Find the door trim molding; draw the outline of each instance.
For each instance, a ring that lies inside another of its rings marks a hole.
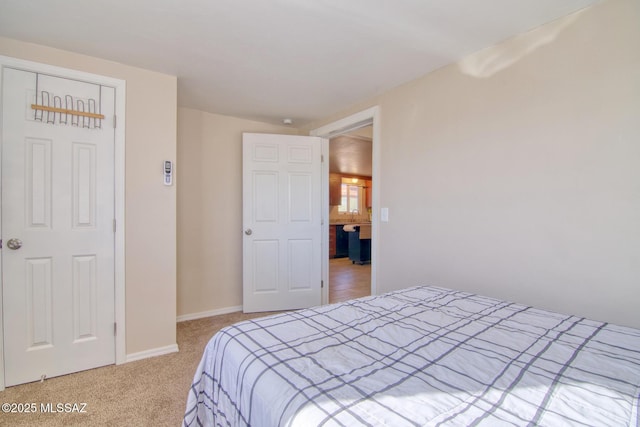
[[[381,141],[380,118],[380,106],[374,106],[341,119],[310,131],[308,135],[321,137],[325,139],[322,146],[322,154],[325,159],[329,159],[329,139],[335,136],[360,127],[371,124],[373,128],[372,149],[372,215],[371,280],[371,295],[377,295],[377,277],[379,269],[379,228],[380,224],[378,214],[380,206],[379,198],[380,190],[380,149]],[[328,268],[329,252],[328,244],[329,210],[329,161],[324,161],[322,167],[323,226],[322,230],[323,236],[322,281],[328,284],[322,291],[322,300],[324,305],[329,302],[329,276]]]
[[[114,212],[116,223],[114,255],[114,270],[115,276],[114,291],[115,318],[118,332],[115,337],[115,364],[121,364],[127,361],[126,353],[125,284],[125,154],[126,82],[123,80],[70,69],[0,55],[0,83],[2,77],[4,68],[12,68],[32,72],[36,72],[64,78],[76,80],[113,87],[115,91],[115,113],[117,117],[117,125],[115,129],[114,168]],[[4,351],[3,316],[0,314],[0,391],[4,390],[5,386],[4,369]],[[0,266],[0,288],[2,283],[2,271]],[[0,308],[2,305],[2,296],[0,292]],[[2,85],[0,84],[0,98]]]

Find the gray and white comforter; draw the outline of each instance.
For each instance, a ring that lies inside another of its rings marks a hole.
[[[640,426],[640,331],[537,309],[468,293],[433,287],[415,287],[387,294],[246,321],[224,328],[215,335],[207,346],[188,397],[184,425],[256,426],[374,426],[453,425]]]

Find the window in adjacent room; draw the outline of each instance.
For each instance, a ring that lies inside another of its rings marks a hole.
[[[360,204],[361,186],[342,183],[341,188],[341,203],[338,209],[339,212],[344,213],[349,213],[360,210]]]

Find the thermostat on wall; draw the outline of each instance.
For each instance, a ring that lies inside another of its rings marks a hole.
[[[170,186],[172,185],[173,169],[173,165],[171,161],[164,161],[164,185]]]

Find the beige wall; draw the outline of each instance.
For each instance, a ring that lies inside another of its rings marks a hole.
[[[4,38],[0,38],[0,55],[13,57],[121,79],[126,81],[126,263],[126,353],[130,354],[176,344],[176,187],[165,187],[162,183],[162,160],[176,160],[176,127],[177,77],[162,74],[96,58]]]
[[[640,327],[636,306],[640,296],[640,167],[640,126],[637,119],[640,103],[640,3],[635,0],[609,0],[563,23],[559,22],[469,58],[464,67],[451,65],[309,127],[314,128],[370,106],[381,105],[380,205],[390,208],[390,222],[380,224],[378,290],[383,291],[423,283],[474,291],[561,311]],[[127,354],[175,344],[176,288],[176,187],[178,191],[178,276],[177,315],[188,315],[241,305],[241,132],[296,133],[294,129],[178,108],[176,186],[162,187],[158,173],[162,160],[176,157],[176,78],[90,57],[0,38],[0,54],[121,78],[127,80],[127,273]]]
[[[324,121],[313,124],[312,129],[372,105],[381,106],[381,151],[380,192],[381,206],[389,208],[389,223],[380,223],[378,288],[381,292],[417,284],[431,284],[492,295],[558,311],[640,327],[640,84],[640,3],[636,0],[609,0],[573,17],[553,24],[466,59],[462,64],[448,66]]]
[[[242,305],[242,132],[297,134],[297,130],[290,127],[278,126],[183,108],[178,108],[178,156],[177,169],[178,203],[178,316],[185,316],[225,309]]]

